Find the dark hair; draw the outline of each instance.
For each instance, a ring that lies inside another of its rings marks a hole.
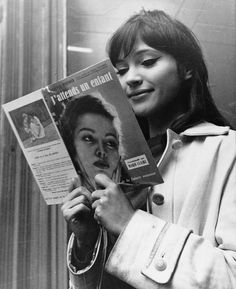
[[[75,167],[78,171],[78,164],[75,160],[76,154],[76,150],[74,144],[74,133],[77,126],[77,121],[78,117],[87,113],[95,113],[104,116],[109,120],[113,121],[114,117],[106,110],[101,100],[97,98],[90,95],[85,95],[71,101],[68,103],[61,119],[60,123],[62,134],[63,139],[68,150]]]
[[[114,66],[115,66],[121,54],[125,57],[132,51],[138,37],[146,44],[151,47],[172,55],[177,62],[180,77],[183,77],[185,71],[190,71],[192,78],[182,81],[182,86],[180,90],[181,97],[185,97],[187,101],[187,111],[174,121],[170,127],[175,131],[180,132],[198,123],[205,121],[211,122],[217,125],[229,125],[217,108],[211,95],[208,84],[208,72],[199,43],[193,33],[183,24],[179,21],[171,17],[164,12],[158,10],[148,11],[143,10],[128,19],[113,35],[107,45],[108,54]]]

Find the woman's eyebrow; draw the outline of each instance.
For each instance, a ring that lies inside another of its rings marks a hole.
[[[115,138],[116,139],[118,139],[117,135],[113,133],[109,133],[111,132],[107,133],[106,132],[106,136],[111,136]]]
[[[90,128],[84,127],[80,129],[79,128],[78,133],[85,131],[89,131],[94,133],[95,131],[95,130]]]
[[[133,50],[133,52],[130,52],[135,56],[133,57],[137,57],[146,53],[153,53],[157,54],[158,52],[157,50],[150,48],[146,48],[138,50]],[[128,56],[122,59],[117,59],[116,64],[116,65],[120,65],[125,63],[125,60],[128,58],[129,54]]]
[[[84,131],[88,132],[87,131],[94,133],[95,133],[97,132],[93,129],[85,127],[84,127],[80,129],[79,129],[77,133],[79,133]],[[114,133],[109,132],[104,135],[107,137],[109,137],[110,136],[116,139],[117,139],[117,135]]]
[[[150,56],[156,56],[161,55],[161,51],[160,53],[158,50],[150,48],[146,48],[142,49],[139,49],[141,50],[134,51],[134,55],[135,57],[139,57],[141,55],[142,57],[142,55],[146,54]]]
[[[154,49],[144,48],[146,49],[142,49],[134,51],[134,52],[136,55],[143,54],[149,52],[155,52],[155,50]]]

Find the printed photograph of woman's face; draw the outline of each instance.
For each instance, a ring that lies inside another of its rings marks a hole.
[[[97,174],[102,173],[114,180],[119,176],[120,165],[122,157],[124,157],[124,145],[122,141],[122,124],[117,109],[96,91],[92,94],[84,95],[78,97],[70,101],[66,106],[61,121],[63,128],[64,136],[63,138],[78,174],[81,178],[81,182],[85,185],[94,186],[94,178]]]
[[[118,149],[119,145],[119,141],[117,132],[113,124],[112,120],[103,115],[96,113],[89,113],[89,112],[82,115],[77,118],[77,122],[76,128],[74,134],[74,144],[77,154],[76,159],[84,168],[88,175],[90,179],[94,178],[96,174],[103,173],[112,178],[113,174],[117,168],[119,161],[119,154]]]

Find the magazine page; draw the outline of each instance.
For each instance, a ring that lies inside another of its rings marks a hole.
[[[97,188],[94,179],[96,174],[103,173],[118,183],[131,188],[138,186],[145,187],[163,182],[149,148],[146,142],[130,105],[122,89],[113,67],[109,59],[98,63],[39,90],[2,106],[5,111],[47,204],[59,204],[68,192],[68,186],[73,176],[79,176],[80,184],[87,187],[91,191]]]
[[[60,204],[68,191],[69,184],[72,178],[76,176],[77,174],[67,150],[44,99],[40,89],[39,90],[3,105],[4,110],[14,132],[21,148],[30,167],[41,192],[45,200],[48,205],[56,204]]]

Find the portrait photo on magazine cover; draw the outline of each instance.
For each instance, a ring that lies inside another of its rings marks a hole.
[[[120,177],[121,163],[125,156],[126,148],[122,130],[122,123],[118,113],[116,107],[110,103],[98,92],[91,92],[91,93],[78,96],[74,98],[66,104],[64,112],[62,114],[60,121],[60,129],[63,139],[68,150],[76,170],[81,177],[82,183],[88,187],[95,187],[94,180],[95,175],[102,172],[111,178],[118,181]]]

